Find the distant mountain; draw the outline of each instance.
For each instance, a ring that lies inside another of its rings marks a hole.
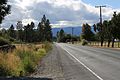
[[[71,34],[72,32],[72,27],[66,27],[62,28],[52,28],[53,36],[56,36],[57,32],[61,30],[62,29],[66,32],[64,33]],[[73,35],[75,35],[79,36],[82,32],[82,27],[78,26],[80,27],[74,27],[74,30]]]

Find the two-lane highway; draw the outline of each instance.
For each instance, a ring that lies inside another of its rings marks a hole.
[[[34,77],[39,77],[50,78],[54,80],[120,80],[120,51],[116,50],[100,48],[96,48],[85,46],[76,45],[61,43],[55,43],[55,45],[53,45],[53,49],[41,62],[40,60],[40,65],[38,67],[36,71],[33,75],[30,76]]]
[[[66,54],[68,54],[74,58],[71,60],[75,59],[76,61],[87,69],[92,74],[99,80],[120,80],[120,51],[108,49],[99,48],[95,48],[82,46],[67,44],[60,43],[56,43],[56,45],[60,46],[62,49],[66,51]],[[79,79],[82,80],[84,79]]]

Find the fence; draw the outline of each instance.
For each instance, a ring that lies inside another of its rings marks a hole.
[[[93,46],[101,46],[101,42],[99,41],[90,41],[89,40],[88,45]],[[120,48],[120,41],[116,41],[114,44],[115,49],[116,48]],[[103,47],[108,47],[108,42],[106,41],[103,42]],[[112,47],[112,41],[110,44],[110,47]]]
[[[7,51],[12,50],[16,48],[15,45],[2,45],[4,46],[0,46],[0,51],[9,52]]]

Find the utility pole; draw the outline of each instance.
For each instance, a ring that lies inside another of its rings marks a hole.
[[[74,42],[73,41],[73,37],[74,29],[72,26],[72,35],[71,37],[72,41],[72,45]]]
[[[95,6],[95,8],[100,8],[100,24],[102,24],[102,7],[107,7],[105,6]]]
[[[100,8],[100,27],[101,27],[100,31],[102,32],[103,31],[102,22],[102,8],[107,6],[95,6],[96,8]],[[103,38],[103,33],[101,36],[101,46],[103,46],[104,39]]]

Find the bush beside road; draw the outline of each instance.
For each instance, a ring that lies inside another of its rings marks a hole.
[[[8,53],[4,52],[0,52],[0,76],[6,77],[7,76],[26,76],[35,71],[35,68],[38,64],[41,59],[45,56],[48,51],[49,50],[51,50],[48,48],[52,47],[50,43],[48,44],[49,43],[46,43],[42,44],[36,44],[38,45],[32,44],[26,44],[16,45],[16,49],[13,51],[11,52],[10,50]],[[48,46],[50,47],[47,47]]]

